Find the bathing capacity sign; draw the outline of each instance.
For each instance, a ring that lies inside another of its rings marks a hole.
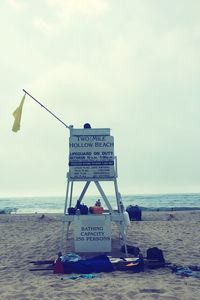
[[[71,179],[84,180],[100,180],[109,179],[115,177],[114,164],[114,138],[110,134],[110,129],[72,129],[69,141],[69,175]]]
[[[78,216],[75,216],[75,229],[74,234],[75,252],[111,252],[111,226],[110,215],[82,215]]]

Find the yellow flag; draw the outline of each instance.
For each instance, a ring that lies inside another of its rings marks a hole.
[[[17,132],[19,129],[20,131],[20,126],[22,111],[23,106],[25,99],[25,93],[24,95],[19,106],[17,108],[13,113],[14,119],[15,117],[14,123],[12,129],[12,131]]]

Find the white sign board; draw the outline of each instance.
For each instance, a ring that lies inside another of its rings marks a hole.
[[[76,180],[103,180],[110,179],[115,177],[114,162],[114,138],[109,135],[109,129],[74,129],[70,137],[69,142],[69,178]]]
[[[111,226],[110,215],[79,215],[75,217],[75,227],[74,234],[75,252],[111,252]]]

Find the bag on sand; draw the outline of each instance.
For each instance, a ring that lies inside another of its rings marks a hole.
[[[127,251],[128,253],[133,255],[137,257],[139,255],[140,251],[141,250],[137,247],[131,245],[127,245]],[[125,246],[124,244],[121,248],[121,252],[125,253]]]
[[[147,259],[150,260],[155,260],[159,262],[165,263],[165,258],[164,260],[163,252],[162,250],[156,247],[151,248],[147,249]]]

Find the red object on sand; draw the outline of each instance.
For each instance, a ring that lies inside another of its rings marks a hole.
[[[62,262],[61,263],[60,259],[56,259],[54,263],[54,273],[57,273],[64,274],[64,268]]]

